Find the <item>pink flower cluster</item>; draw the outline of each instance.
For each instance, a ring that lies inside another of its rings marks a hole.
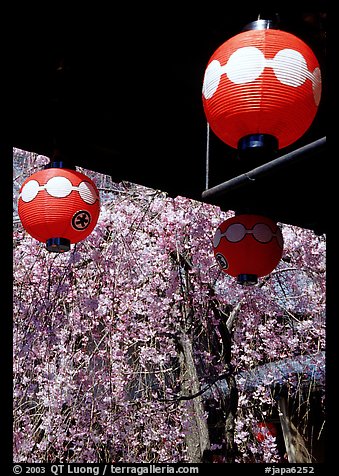
[[[284,258],[268,280],[261,286],[242,288],[220,271],[213,257],[212,239],[217,226],[227,215],[218,208],[182,197],[170,198],[163,193],[136,186],[116,185],[116,189],[105,193],[98,224],[91,235],[64,254],[49,253],[19,227],[15,229],[13,310],[14,433],[13,449],[15,462],[183,462],[188,460],[185,436],[189,415],[180,401],[182,379],[177,336],[184,331],[192,342],[196,367],[202,386],[223,371],[219,342],[218,323],[211,303],[212,297],[225,312],[239,306],[233,322],[232,361],[235,373],[288,356],[315,353],[325,348],[324,312],[325,308],[325,240],[309,231],[285,225],[283,231],[285,242]],[[274,462],[278,459],[275,439],[266,439],[262,445],[253,436],[254,409],[274,404],[267,388],[260,388],[255,395],[241,391],[235,437],[239,450],[238,462],[248,461],[249,453],[258,461]]]

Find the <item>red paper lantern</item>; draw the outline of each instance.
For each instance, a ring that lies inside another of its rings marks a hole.
[[[213,241],[214,255],[222,271],[231,276],[238,278],[238,283],[243,284],[255,284],[258,277],[268,275],[278,264],[282,256],[283,250],[283,237],[279,226],[269,218],[261,215],[245,214],[239,214],[222,222],[217,229]]]
[[[69,251],[71,243],[76,243],[86,238],[93,230],[96,225],[100,211],[100,202],[98,190],[93,181],[85,175],[77,171],[63,168],[47,168],[31,175],[21,186],[18,203],[18,213],[24,227],[31,236],[41,242],[45,242],[48,250],[56,252]]]
[[[317,59],[311,49],[301,40],[292,34],[279,30],[255,25],[255,29],[242,32],[223,43],[214,53],[208,62],[203,81],[203,108],[210,127],[219,139],[234,148],[240,149],[242,142],[255,135],[268,138],[275,143],[275,149],[284,148],[299,139],[309,128],[316,114],[321,96],[321,73]]]
[[[256,434],[256,438],[259,442],[263,442],[268,435],[275,437],[277,436],[277,431],[276,426],[274,423],[270,422],[264,423],[266,422],[261,422],[258,424],[259,430]]]

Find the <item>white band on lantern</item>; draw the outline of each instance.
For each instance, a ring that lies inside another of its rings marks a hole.
[[[90,204],[94,204],[99,198],[93,186],[89,182],[85,181],[81,182],[78,186],[73,186],[69,179],[65,177],[59,176],[57,177],[53,177],[48,180],[46,184],[41,186],[36,180],[30,180],[24,185],[19,196],[25,203],[32,201],[37,195],[39,191],[46,190],[47,193],[53,197],[58,198],[63,198],[68,196],[73,191],[78,191],[85,203]]]
[[[220,81],[221,75],[225,73],[234,84],[245,84],[254,81],[260,77],[266,66],[272,68],[276,77],[282,84],[294,87],[300,87],[308,78],[312,83],[312,87],[315,104],[318,106],[321,94],[321,74],[320,70],[317,66],[312,73],[309,71],[305,59],[301,53],[292,49],[283,49],[277,53],[273,59],[266,59],[263,53],[258,48],[250,46],[240,48],[231,55],[226,64],[222,66],[218,60],[213,60],[206,68],[203,84],[203,94],[206,99],[210,99],[216,91]]]
[[[283,249],[283,239],[281,231],[279,227],[277,227],[277,232],[273,233],[271,229],[267,224],[263,223],[256,223],[252,229],[248,229],[241,223],[231,223],[227,228],[223,234],[218,227],[214,236],[213,244],[215,249],[219,245],[222,237],[225,237],[229,242],[235,243],[241,241],[247,234],[251,234],[258,242],[263,243],[267,243],[271,241],[275,236],[279,246]]]

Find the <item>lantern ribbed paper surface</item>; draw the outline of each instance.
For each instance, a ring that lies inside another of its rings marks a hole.
[[[277,224],[269,218],[261,215],[243,214],[239,214],[222,222],[217,229],[214,238],[213,246],[215,257],[222,271],[234,277],[245,276],[261,277],[269,274],[278,264],[282,256],[283,250],[283,239],[281,231]]]
[[[59,168],[49,168],[37,172],[30,176],[21,186],[18,203],[18,213],[24,227],[31,236],[39,241],[44,242],[53,239],[60,239],[76,243],[86,238],[93,230],[97,222],[100,211],[99,193],[93,181],[85,175],[74,170]]]
[[[270,29],[245,31],[233,37],[221,45],[210,58],[205,72],[203,84],[203,107],[208,122],[213,132],[224,142],[233,148],[237,148],[240,139],[251,134],[269,134],[277,139],[279,149],[287,146],[299,139],[309,128],[316,114],[321,96],[321,74],[318,62],[313,52],[302,40],[291,34],[280,30]]]

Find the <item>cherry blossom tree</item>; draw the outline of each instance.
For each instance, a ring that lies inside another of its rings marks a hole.
[[[14,279],[13,284],[14,460],[18,462],[202,462],[281,462],[276,436],[268,434],[262,439],[257,439],[258,424],[277,408],[277,383],[270,371],[254,388],[244,385],[248,371],[289,358],[318,355],[325,349],[325,237],[290,225],[281,225],[284,238],[284,255],[276,269],[255,286],[243,287],[221,271],[214,258],[212,244],[214,232],[221,221],[233,214],[208,204],[181,197],[171,198],[163,192],[128,183],[114,184],[108,177],[85,171],[97,183],[101,196],[101,212],[96,228],[87,239],[73,246],[70,252],[59,254],[51,253],[24,231],[14,210]],[[302,384],[319,388],[324,409],[324,381],[287,371],[280,383],[290,396],[296,395]],[[14,203],[17,199],[18,185],[24,178],[17,165],[26,160],[26,175],[40,168],[46,159],[15,149]]]

